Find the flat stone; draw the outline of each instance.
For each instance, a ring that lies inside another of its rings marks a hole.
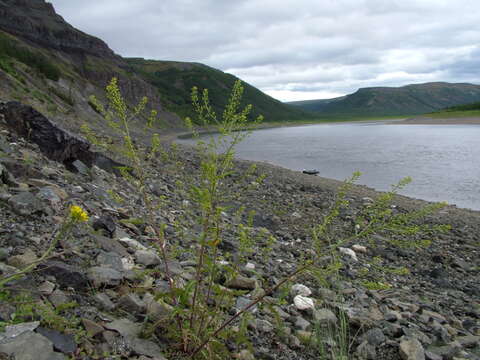
[[[315,322],[321,325],[328,324],[336,324],[338,320],[335,314],[330,310],[326,308],[321,308],[323,309],[318,309],[313,311],[313,318]]]
[[[62,287],[71,287],[75,289],[80,289],[82,290],[88,287],[88,280],[86,274],[80,269],[62,262],[56,261],[47,261],[46,263],[38,265],[42,268],[41,272],[44,274],[54,276],[58,285]]]
[[[66,360],[66,357],[62,354],[54,352],[52,342],[42,335],[31,331],[27,331],[13,338],[0,342],[0,353],[4,353],[12,357],[16,360]]]
[[[95,322],[88,319],[82,318],[82,320],[81,320],[84,327],[87,332],[88,336],[93,337],[100,333],[104,331],[104,328],[99,324]]]
[[[22,269],[33,263],[38,259],[36,255],[32,250],[28,249],[27,249],[24,254],[13,256],[8,259],[8,265],[12,266],[18,269]]]
[[[375,360],[377,359],[377,355],[376,351],[375,346],[369,343],[365,340],[357,347],[356,352],[360,357],[362,359],[371,360]]]
[[[104,285],[113,286],[119,285],[124,278],[124,276],[118,271],[114,269],[106,267],[101,267],[97,266],[95,267],[91,267],[87,272],[88,279],[97,287]]]
[[[154,251],[150,250],[137,250],[134,255],[135,257],[136,262],[146,266],[152,266],[159,265],[161,262],[160,258]]]
[[[39,327],[35,332],[39,333],[50,340],[53,344],[54,348],[55,349],[65,354],[71,354],[75,352],[77,348],[73,335],[63,334],[55,330]]]
[[[70,302],[70,299],[68,295],[64,292],[62,290],[56,289],[56,290],[52,292],[48,298],[51,303],[56,307],[58,307],[66,303]]]
[[[117,240],[111,238],[96,234],[95,234],[93,235],[92,235],[94,239],[102,249],[108,252],[114,252],[118,254],[122,257],[127,257],[130,255],[129,254],[125,248],[125,247],[120,244]]]
[[[125,339],[127,346],[131,349],[134,354],[139,355],[143,355],[159,360],[166,360],[161,351],[160,347],[155,343],[151,341],[134,337],[126,337]]]
[[[239,296],[236,300],[235,307],[236,311],[240,311],[250,304],[253,301],[251,300],[253,299],[242,296]],[[253,314],[257,312],[258,311],[258,307],[259,306],[255,305],[247,311]]]
[[[311,298],[300,295],[296,295],[293,299],[295,307],[299,310],[305,310],[314,309],[315,305],[314,300]]]
[[[149,249],[136,240],[132,239],[128,237],[123,237],[118,239],[119,242],[126,247],[127,247],[133,250],[147,250]]]
[[[140,314],[144,312],[146,308],[146,306],[145,302],[141,299],[140,299],[138,295],[134,293],[130,293],[122,296],[118,301],[118,307],[129,312],[130,313],[136,315]]]
[[[116,270],[120,272],[124,271],[124,265],[122,259],[122,258],[118,253],[114,252],[107,252],[101,251],[103,252],[100,252],[96,259],[97,266],[98,265],[104,267],[108,267]]]
[[[111,239],[114,235],[116,228],[115,220],[110,216],[108,215],[104,215],[94,220],[92,225],[93,229],[97,231],[100,230],[104,235],[110,237]]]
[[[44,187],[38,190],[40,191],[36,194],[37,198],[43,201],[44,201],[48,202],[51,206],[55,207],[59,206],[62,201],[62,200],[55,191],[52,187]]]
[[[89,173],[89,167],[86,165],[81,161],[77,159],[78,160],[73,161],[71,165],[75,171],[82,175],[88,175]]]
[[[43,203],[35,196],[31,193],[26,191],[27,192],[22,192],[9,198],[8,203],[12,207],[13,211],[20,215],[24,216],[33,214],[42,210],[44,207]]]
[[[461,345],[466,348],[472,348],[476,347],[480,345],[480,336],[466,335],[468,336],[462,336],[457,338],[457,340],[460,344]]]
[[[44,295],[48,295],[52,294],[55,289],[55,284],[49,281],[46,281],[42,283],[42,284],[38,286],[37,290]]]
[[[255,328],[259,331],[265,333],[269,333],[273,331],[274,329],[273,325],[268,321],[263,319],[256,319],[255,322]]]
[[[19,324],[13,325],[9,325],[5,327],[5,332],[1,333],[0,334],[0,343],[6,340],[15,338],[16,337],[28,331],[34,331],[40,324],[39,320],[34,322],[21,323]]]
[[[297,316],[295,319],[295,324],[294,324],[296,329],[306,331],[310,329],[312,324],[301,316]]]
[[[113,303],[108,295],[104,293],[98,293],[93,296],[94,300],[100,305],[102,309],[109,311],[111,311],[115,308],[115,304]]]
[[[399,351],[400,355],[403,360],[425,360],[425,352],[423,347],[420,342],[416,339],[405,339],[400,342]]]
[[[146,313],[148,318],[156,322],[165,322],[171,319],[174,310],[172,306],[160,301],[155,300],[153,296],[149,292],[144,296],[143,300],[146,305]]]
[[[127,337],[137,337],[142,330],[142,323],[135,323],[127,319],[117,319],[110,323],[104,325],[104,327],[110,330],[114,330],[121,334],[122,336]]]

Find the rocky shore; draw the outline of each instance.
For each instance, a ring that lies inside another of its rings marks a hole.
[[[146,337],[142,331],[149,320],[169,315],[173,309],[156,302],[154,294],[165,288],[164,264],[152,247],[151,228],[130,219],[145,217],[145,210],[138,206],[139,197],[122,178],[93,164],[89,167],[80,160],[69,159],[68,166],[43,154],[37,144],[28,141],[16,132],[4,117],[0,121],[0,278],[12,273],[39,259],[49,244],[49,239],[71,205],[79,205],[88,212],[94,232],[85,227],[77,228],[71,237],[62,240],[46,262],[40,263],[34,271],[0,289],[0,359],[158,359],[173,358],[171,344],[158,333]],[[449,206],[423,220],[428,223],[450,224],[452,228],[448,233],[434,235],[430,247],[403,249],[390,246],[382,234],[373,234],[370,239],[344,244],[337,250],[342,262],[340,276],[322,285],[306,276],[299,277],[290,285],[286,303],[279,300],[279,294],[274,294],[266,299],[277,311],[277,317],[266,306],[255,307],[248,325],[251,346],[228,345],[234,359],[329,359],[344,350],[348,355],[336,359],[424,360],[480,359],[480,213]],[[241,203],[235,203],[224,214],[226,223],[235,221],[233,212],[236,206],[242,205],[255,212],[252,224],[255,230],[266,232],[276,239],[272,252],[267,258],[260,256],[262,243],[254,243],[254,251],[242,268],[241,283],[224,284],[245,291],[238,299],[233,312],[295,269],[301,256],[311,248],[311,230],[330,209],[340,182],[300,173],[262,163],[257,164],[257,173],[266,175],[264,183],[247,191],[237,188],[237,181],[252,163],[237,160],[231,192],[243,192]],[[156,180],[149,185],[153,194],[169,199],[157,215],[168,224],[166,231],[169,239],[185,249],[191,248],[188,233],[196,230],[194,224],[180,235],[174,224],[189,205],[176,190],[176,182],[198,169],[198,160],[192,148],[181,147],[177,152],[175,166],[159,162],[150,170]],[[346,237],[355,230],[351,219],[379,194],[363,186],[357,186],[347,195],[351,205],[342,211],[335,225],[338,237]],[[176,277],[190,279],[193,271],[192,259],[180,251],[178,256],[168,261]],[[397,196],[392,210],[404,213],[417,209],[427,202]],[[225,238],[221,248],[233,252],[238,246],[233,236]],[[124,201],[117,200],[111,193],[120,194]]]

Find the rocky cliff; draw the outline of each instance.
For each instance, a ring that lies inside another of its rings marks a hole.
[[[10,33],[35,44],[69,53],[89,54],[104,58],[119,60],[119,58],[102,40],[84,33],[65,22],[63,18],[55,12],[53,5],[42,0],[0,0],[0,28]]]

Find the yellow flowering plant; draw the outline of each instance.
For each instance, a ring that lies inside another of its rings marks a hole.
[[[77,205],[71,205],[68,213],[65,217],[64,222],[60,226],[58,230],[53,232],[51,239],[52,239],[48,248],[39,259],[28,265],[23,269],[13,274],[2,277],[0,277],[0,289],[7,283],[20,277],[34,270],[38,264],[44,262],[51,254],[60,240],[67,237],[71,232],[71,231],[76,224],[87,222],[89,218],[87,212]]]

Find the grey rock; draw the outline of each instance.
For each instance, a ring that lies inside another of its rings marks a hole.
[[[443,360],[442,356],[436,354],[429,351],[425,351],[425,359],[428,360]]]
[[[23,253],[23,254],[10,257],[8,260],[8,264],[18,269],[22,269],[33,263],[38,259],[36,255],[32,250],[28,249]]]
[[[420,342],[416,339],[405,339],[400,342],[399,349],[399,354],[403,360],[425,360],[425,352],[423,347]]]
[[[77,348],[73,335],[69,335],[63,334],[55,330],[39,327],[36,331],[51,341],[53,344],[53,348],[65,354],[71,354],[75,352]]]
[[[312,324],[301,316],[297,316],[295,319],[295,327],[296,329],[306,331],[310,329]]]
[[[13,325],[9,325],[5,327],[5,332],[1,333],[0,334],[0,343],[4,342],[5,340],[12,339],[28,331],[34,331],[40,324],[40,322],[36,321],[34,322],[21,323],[19,324]]]
[[[61,290],[57,289],[58,290],[53,291],[51,295],[48,298],[51,303],[56,307],[60,306],[71,301],[70,300],[69,296],[66,293]]]
[[[52,206],[58,206],[62,201],[62,200],[57,194],[52,187],[46,186],[48,187],[42,187],[39,191],[36,196],[39,199],[47,202]]]
[[[145,302],[141,299],[140,299],[138,295],[134,293],[124,294],[119,300],[118,303],[118,307],[132,314],[136,315],[140,314],[144,312],[146,308],[146,306]]]
[[[83,175],[87,175],[89,174],[89,170],[88,166],[83,163],[83,162],[79,160],[74,160],[76,161],[73,161],[71,165],[72,165],[73,170]]]
[[[377,346],[383,343],[386,339],[386,338],[384,334],[381,329],[377,328],[373,328],[373,329],[368,330],[365,335],[365,337],[368,343],[374,346]]]
[[[274,329],[273,325],[268,321],[263,319],[257,319],[255,322],[255,326],[258,331],[265,333],[269,333],[273,331]]]
[[[90,337],[93,337],[100,333],[104,331],[104,329],[102,326],[95,322],[91,320],[83,318],[82,321],[82,323],[87,333]]]
[[[9,198],[8,203],[12,207],[13,211],[20,215],[24,215],[24,216],[33,214],[42,211],[44,207],[43,203],[35,196],[29,192],[22,192]]]
[[[311,298],[300,295],[296,295],[293,300],[295,307],[299,310],[313,310],[315,307],[315,303],[313,299]]]
[[[142,329],[142,324],[133,322],[127,319],[117,319],[112,322],[104,325],[104,327],[108,329],[117,331],[119,333],[124,337],[137,337],[140,333]]]
[[[108,295],[104,293],[97,293],[93,297],[96,302],[96,303],[100,305],[102,309],[109,311],[111,311],[115,308],[115,304],[113,303]]]
[[[31,331],[27,331],[13,338],[0,341],[0,353],[4,353],[9,356],[13,356],[15,360],[66,360],[66,357],[62,354],[54,352],[52,342],[40,334]]]
[[[118,254],[122,257],[127,257],[130,255],[129,254],[125,248],[119,242],[119,241],[101,235],[95,234],[93,235],[92,235],[95,241],[99,246],[99,247],[108,252],[114,252]]]
[[[294,284],[291,288],[290,293],[294,298],[296,295],[309,296],[312,294],[312,291],[306,286],[302,284]]]
[[[134,255],[135,257],[136,262],[146,266],[153,266],[158,265],[162,262],[161,261],[159,257],[154,251],[150,250],[137,250]]]
[[[247,306],[252,302],[252,299],[242,296],[241,296],[236,299],[235,308],[238,311],[240,311]],[[257,312],[258,311],[258,307],[259,306],[255,305],[253,307],[249,309],[249,312],[253,314]]]
[[[148,340],[142,339],[135,337],[125,337],[125,341],[127,345],[135,355],[143,355],[159,360],[167,360],[163,355],[159,346],[153,342]]]
[[[320,309],[318,309],[313,311],[313,317],[314,321],[320,325],[336,324],[338,320],[336,316],[331,310],[324,308]]]
[[[430,352],[435,354],[441,356],[443,360],[451,360],[460,352],[461,348],[461,346],[459,342],[455,341],[451,343],[443,346],[430,346],[428,349]]]
[[[15,179],[5,167],[0,163],[0,184],[2,184],[2,183],[9,186],[16,186],[18,185],[15,180]]]
[[[361,359],[373,360],[377,359],[377,355],[376,351],[375,346],[369,343],[365,340],[357,347],[356,352],[359,355]]]
[[[114,252],[107,252],[101,251],[103,252],[100,252],[96,259],[96,263],[100,266],[107,267],[114,269],[120,272],[122,272],[124,269],[122,258],[118,253]]]
[[[98,217],[100,218],[94,220],[92,225],[93,229],[97,231],[100,230],[106,236],[113,238],[116,228],[115,220],[110,216],[106,215],[105,216]]]
[[[120,284],[124,277],[120,272],[112,268],[96,266],[97,267],[91,267],[87,272],[88,279],[97,287],[105,285],[111,286],[115,286]]]
[[[472,348],[476,347],[480,345],[480,336],[466,335],[468,336],[463,336],[459,337],[456,339],[460,344],[462,346],[466,348]]]
[[[55,284],[49,281],[45,281],[40,285],[38,286],[37,290],[44,295],[51,295],[55,289]]]
[[[46,263],[38,265],[42,268],[42,274],[54,276],[58,285],[62,287],[71,287],[77,289],[85,289],[88,285],[88,281],[87,277],[84,272],[77,268],[73,266],[57,261],[47,261]]]
[[[174,310],[172,306],[165,303],[160,300],[160,301],[155,300],[153,296],[149,292],[144,296],[143,300],[146,305],[146,311],[147,317],[157,322],[165,322],[171,319]]]

